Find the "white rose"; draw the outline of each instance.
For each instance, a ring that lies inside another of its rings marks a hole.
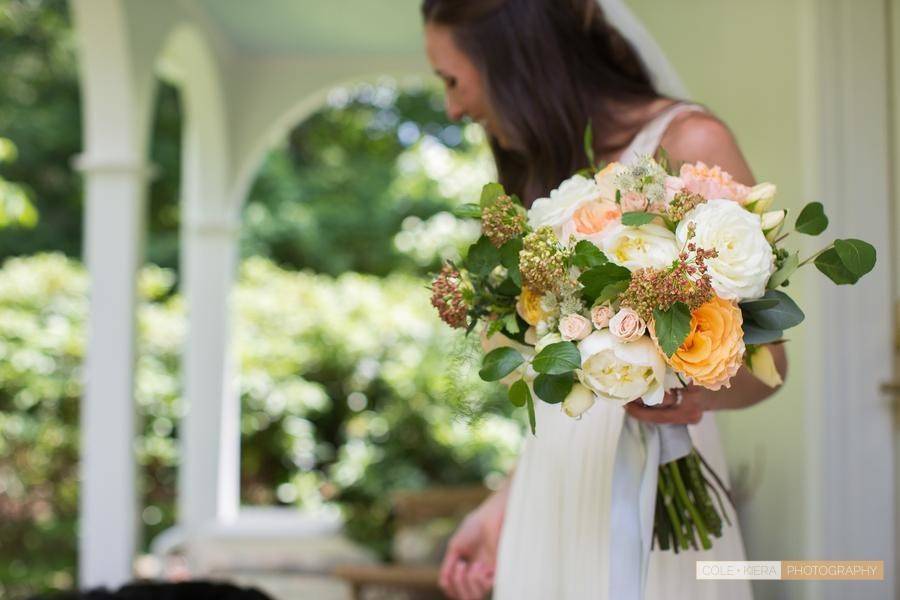
[[[576,313],[571,313],[562,319],[559,325],[559,329],[562,339],[567,341],[582,340],[593,331],[593,326],[590,320]]]
[[[668,267],[678,257],[679,251],[675,235],[665,227],[651,223],[637,227],[618,225],[611,229],[610,233],[601,241],[601,249],[611,261],[632,271],[641,268],[661,268]]]
[[[549,198],[542,198],[535,200],[528,212],[529,225],[534,229],[544,226],[552,226],[559,236],[562,225],[571,219],[573,214],[582,203],[599,199],[601,195],[597,184],[592,180],[579,175],[574,176],[562,182],[558,188],[551,191]]]
[[[612,319],[613,313],[612,309],[609,305],[603,304],[605,305],[594,306],[591,310],[591,319],[594,326],[599,330],[608,327],[611,317]]]
[[[581,416],[587,410],[592,407],[596,399],[594,392],[588,388],[581,384],[576,382],[562,404],[563,411],[570,417],[576,418]]]
[[[689,212],[676,228],[676,238],[681,245],[687,243],[688,227],[691,222],[695,223],[695,236],[692,241],[699,247],[716,250],[719,256],[706,261],[712,284],[717,294],[723,298],[737,301],[763,297],[766,284],[774,269],[775,258],[770,245],[763,234],[760,216],[746,210],[739,204],[730,200],[715,199],[699,205]]]
[[[612,334],[620,340],[624,342],[632,342],[643,336],[646,330],[646,323],[633,309],[625,307],[618,311],[609,322],[609,329]]]
[[[581,355],[581,369],[576,371],[582,384],[594,391],[600,398],[622,405],[642,397],[644,404],[655,405],[663,401],[666,364],[662,356],[651,339],[646,336],[629,343],[623,343],[607,330],[594,332],[578,344]]]

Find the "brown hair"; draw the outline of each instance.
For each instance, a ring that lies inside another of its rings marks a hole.
[[[422,0],[424,21],[449,27],[459,48],[473,61],[483,77],[490,102],[515,150],[500,147],[496,139],[490,140],[501,183],[512,193],[520,195],[527,205],[588,164],[583,148],[583,135],[588,122],[592,123],[595,150],[600,157],[621,151],[628,141],[644,123],[626,122],[617,107],[644,103],[660,98],[648,72],[634,48],[606,20],[596,0]]]

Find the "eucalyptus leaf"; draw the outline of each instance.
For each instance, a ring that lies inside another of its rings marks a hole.
[[[847,269],[840,257],[836,249],[832,247],[817,256],[813,263],[817,269],[838,285],[854,284],[858,281],[859,277]]]
[[[839,239],[834,241],[834,248],[846,269],[858,279],[869,272],[874,268],[876,261],[876,251],[874,247],[866,242],[856,239]]]
[[[508,393],[509,400],[514,406],[519,407],[525,406],[526,403],[531,394],[527,384],[523,379],[519,379],[510,386]]]
[[[783,331],[766,329],[761,328],[751,321],[745,320],[742,327],[744,335],[743,340],[745,344],[764,344],[776,341],[783,337]]]
[[[752,312],[753,322],[763,329],[772,330],[782,330],[791,328],[802,322],[804,318],[803,312],[789,296],[783,292],[776,290],[767,290],[763,298],[769,300],[777,300],[777,305]]]
[[[799,252],[795,252],[787,256],[780,268],[772,274],[768,282],[767,287],[769,289],[776,289],[787,281],[797,269],[799,265]]]
[[[563,402],[568,395],[572,388],[574,383],[574,375],[572,371],[553,375],[549,374],[541,374],[536,377],[533,383],[535,394],[542,400],[551,404],[557,404]]]
[[[581,366],[581,356],[579,351],[575,344],[569,341],[562,341],[547,345],[535,357],[532,363],[532,367],[539,373],[544,373],[554,375],[571,371]]]
[[[479,375],[483,381],[498,381],[513,371],[524,362],[524,358],[517,350],[507,347],[501,347],[493,350],[484,356]]]
[[[828,227],[828,219],[824,212],[824,208],[821,202],[809,202],[800,212],[795,222],[795,230],[800,233],[815,236],[823,232]]]
[[[621,222],[623,225],[636,227],[650,223],[657,215],[648,212],[638,211],[624,213],[621,218]]]
[[[654,326],[657,339],[666,356],[671,357],[684,342],[690,332],[691,322],[691,314],[688,306],[680,302],[676,302],[667,311],[653,310]]]
[[[759,299],[744,301],[739,304],[740,308],[751,313],[754,312],[772,308],[778,305],[779,300],[775,298],[766,298],[764,297]]]

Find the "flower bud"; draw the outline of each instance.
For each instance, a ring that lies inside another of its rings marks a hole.
[[[570,392],[562,404],[563,411],[570,417],[576,418],[581,416],[585,412],[592,407],[596,400],[594,392],[580,383],[574,383]]]

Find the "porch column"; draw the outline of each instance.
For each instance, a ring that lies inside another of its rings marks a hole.
[[[184,360],[184,377],[186,406],[181,435],[182,463],[179,472],[179,521],[189,532],[212,522],[227,522],[236,518],[239,502],[240,405],[237,390],[235,386],[230,344],[231,312],[229,299],[233,285],[239,227],[235,219],[212,219],[206,218],[187,223],[183,233],[183,256],[182,263],[188,312],[188,334]]]
[[[137,546],[137,487],[134,449],[135,427],[134,387],[136,274],[142,260],[146,182],[149,170],[142,162],[134,160],[120,162],[81,160],[78,165],[84,174],[86,203],[84,255],[90,278],[90,303],[84,376],[85,388],[81,408],[80,516],[79,531],[79,584],[84,587],[103,585],[117,586],[131,579],[132,562]]]

